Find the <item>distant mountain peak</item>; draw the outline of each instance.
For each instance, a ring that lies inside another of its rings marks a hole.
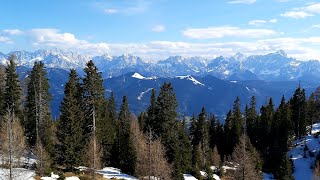
[[[278,54],[284,57],[287,57],[287,55],[284,50],[280,50],[276,51],[276,54]]]
[[[237,52],[234,56],[235,59],[239,61],[244,61],[246,58],[247,57],[243,54],[239,52]]]

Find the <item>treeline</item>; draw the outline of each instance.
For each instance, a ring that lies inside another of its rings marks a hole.
[[[197,179],[202,179],[200,170],[205,171],[208,179],[212,179],[212,173],[224,174],[220,167],[228,162],[236,163],[236,170],[227,176],[232,176],[237,179],[262,179],[261,171],[273,173],[277,179],[292,179],[292,163],[286,154],[293,139],[300,138],[308,133],[306,127],[314,122],[318,117],[317,110],[320,106],[320,89],[312,94],[307,101],[305,91],[299,86],[290,100],[286,101],[283,96],[280,106],[276,109],[271,98],[257,111],[255,97],[251,98],[250,104],[246,106],[243,113],[240,108],[240,98],[235,99],[233,108],[227,113],[224,125],[203,107],[198,115],[194,115],[190,118],[179,119],[177,109],[178,103],[171,83],[164,83],[158,93],[153,89],[151,94],[149,107],[136,118],[130,113],[127,98],[123,97],[121,107],[118,113],[114,93],[106,98],[101,74],[93,62],[89,61],[84,69],[84,77],[80,78],[75,70],[70,70],[69,78],[64,87],[64,96],[60,108],[60,118],[56,121],[52,121],[50,107],[51,96],[49,92],[49,85],[44,64],[40,62],[35,62],[34,66],[28,74],[25,84],[21,84],[16,73],[15,57],[11,56],[5,69],[0,71],[0,100],[1,134],[0,139],[1,153],[10,158],[1,165],[12,168],[16,165],[10,157],[21,157],[25,149],[37,156],[37,162],[34,167],[39,175],[43,175],[57,169],[68,171],[74,171],[77,166],[84,165],[90,168],[94,174],[96,169],[106,166],[111,166],[119,168],[124,172],[139,177],[154,176],[163,179],[183,180],[183,173],[192,173]],[[17,141],[22,146],[17,146]]]

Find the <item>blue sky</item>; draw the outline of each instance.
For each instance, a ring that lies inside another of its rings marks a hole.
[[[269,53],[282,49],[286,51],[288,55],[301,59],[320,59],[320,1],[312,0],[184,0],[107,0],[103,1],[77,0],[50,0],[6,1],[2,0],[0,8],[0,51],[6,53],[15,50],[24,50],[33,51],[39,49],[47,49],[56,48],[75,51],[97,55],[105,53],[113,55],[119,55],[125,53],[131,53],[149,59],[159,59],[174,55],[214,57],[219,55],[230,56],[238,52],[248,55]]]

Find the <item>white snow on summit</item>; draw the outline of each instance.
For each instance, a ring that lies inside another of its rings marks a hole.
[[[138,73],[134,73],[131,77],[139,79],[143,79],[150,80],[158,78],[154,76],[150,77],[145,77]]]
[[[190,75],[186,75],[188,76],[176,76],[176,78],[185,79],[192,81],[195,85],[198,85],[205,86],[205,85],[194,78]]]

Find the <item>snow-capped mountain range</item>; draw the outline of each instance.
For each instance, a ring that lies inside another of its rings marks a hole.
[[[248,56],[238,53],[231,57],[226,57],[220,56],[213,59],[207,59],[200,57],[193,57],[171,56],[166,59],[155,62],[149,62],[137,56],[128,54],[124,54],[120,56],[112,56],[105,54],[98,56],[94,56],[86,55],[75,52],[64,51],[57,49],[51,50],[39,50],[34,52],[20,51],[16,51],[5,54],[0,52],[0,62],[4,65],[9,55],[14,54],[17,56],[17,64],[20,66],[32,67],[35,61],[43,61],[47,67],[51,68],[70,69],[68,68],[82,69],[88,60],[92,59],[102,73],[104,77],[110,77],[119,76],[131,72],[138,72],[147,76],[170,77],[181,75],[190,75],[199,76],[212,75],[221,79],[234,80],[307,80],[317,81],[320,80],[320,61],[316,60],[301,61],[287,56],[285,52],[281,50],[264,55],[256,55]]]

